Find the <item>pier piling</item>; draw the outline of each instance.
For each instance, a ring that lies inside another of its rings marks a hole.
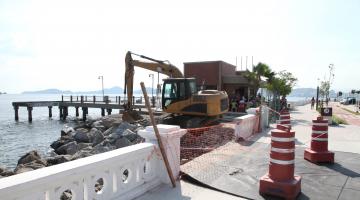
[[[52,106],[48,106],[49,112],[49,118],[52,118]]]
[[[76,114],[75,112],[77,118],[78,116],[79,118],[79,107],[77,105],[75,108]]]
[[[63,117],[63,107],[59,106],[59,118],[62,119]]]
[[[20,106],[14,106],[15,114],[15,120],[18,121],[19,119],[18,111],[19,107]]]
[[[31,122],[32,122],[32,109],[34,108],[30,107],[27,107],[28,113],[28,121]]]
[[[108,116],[109,115],[111,115],[112,109],[107,109]]]
[[[83,114],[82,112],[83,116],[83,121],[86,121],[86,115],[88,114],[87,111],[88,113],[88,108],[86,107],[82,107]]]
[[[105,108],[101,108],[101,116],[105,116]]]

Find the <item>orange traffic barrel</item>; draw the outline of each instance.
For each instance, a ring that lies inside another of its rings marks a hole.
[[[311,140],[311,144],[310,148],[305,149],[304,153],[304,157],[305,159],[315,163],[326,162],[333,163],[334,161],[334,153],[329,151],[328,150],[328,120],[320,116],[316,120],[312,120],[313,123],[312,128]]]
[[[277,196],[288,199],[294,199],[300,193],[301,189],[301,177],[294,175],[295,159],[295,132],[290,130],[290,127],[282,125],[277,125],[277,129],[273,130],[271,133],[271,146],[270,157],[269,170],[267,174],[260,178],[260,186],[259,190],[260,194],[267,194]]]

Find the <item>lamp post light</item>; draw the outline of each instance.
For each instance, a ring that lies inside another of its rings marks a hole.
[[[100,79],[101,79],[102,83],[102,95],[104,100],[104,89],[103,76],[102,75],[97,78]]]

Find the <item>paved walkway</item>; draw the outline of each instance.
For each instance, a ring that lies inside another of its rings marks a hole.
[[[330,105],[333,109],[333,115],[339,116],[338,117],[343,119],[350,125],[355,125],[360,126],[360,115],[357,115],[347,111],[341,108],[345,108],[350,110],[355,111],[355,109],[354,105],[342,105],[338,102],[331,102]]]
[[[329,135],[329,148],[330,150],[347,152],[360,153],[360,127],[357,125],[341,125],[337,126],[329,126],[328,137]],[[311,140],[311,135],[312,119],[314,119],[319,115],[317,111],[310,109],[309,103],[308,105],[296,107],[296,109],[290,113],[291,117],[292,128],[296,133],[296,145],[301,146],[309,147]],[[271,125],[269,129],[258,135],[255,136],[250,140],[259,142],[270,143],[270,139],[271,129],[275,127],[275,125]]]
[[[195,185],[181,180],[177,182],[177,187],[173,189],[168,185],[162,185],[140,197],[136,200],[166,199],[183,200],[196,199],[194,200],[213,199],[229,200],[242,199],[237,197],[216,191],[201,187]],[[329,126],[329,150],[336,151],[351,152],[360,154],[360,127],[355,125],[341,125],[337,126]],[[291,116],[292,126],[296,133],[296,145],[299,146],[310,147],[312,119],[315,119],[318,114],[315,110],[311,110],[309,103],[308,105],[296,107],[296,109],[290,113]],[[252,141],[267,143],[271,142],[270,136],[271,130],[276,126],[273,124],[270,128],[255,136],[250,139]],[[336,153],[335,155],[335,162],[336,160]]]

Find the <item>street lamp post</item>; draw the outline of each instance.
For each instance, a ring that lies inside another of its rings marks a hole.
[[[154,81],[154,74],[149,74],[149,77],[152,77],[152,97],[153,99],[153,95]]]
[[[317,87],[316,100],[316,110],[318,110],[319,95],[319,83],[320,79],[318,77],[317,82]]]
[[[103,76],[99,76],[98,79],[101,79],[102,83],[102,94],[104,100],[104,89]]]

